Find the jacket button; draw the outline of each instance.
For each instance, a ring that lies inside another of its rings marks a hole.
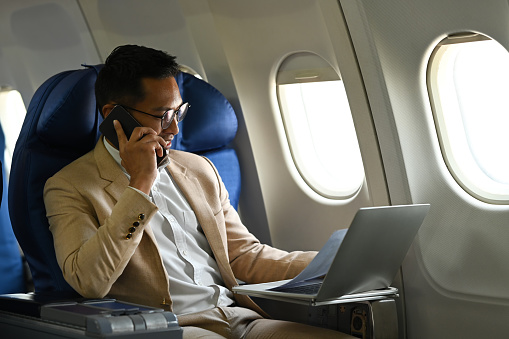
[[[127,234],[125,238],[128,240],[132,238],[132,233],[128,233],[130,234]]]
[[[144,220],[145,216],[143,213],[142,213],[138,215],[138,219],[140,220]]]

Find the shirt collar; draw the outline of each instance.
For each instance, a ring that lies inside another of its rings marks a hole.
[[[104,138],[103,141],[105,146],[107,150],[113,158],[122,169],[125,173],[126,172],[122,165],[121,164],[121,158],[119,154],[119,151],[115,148],[107,141],[106,137],[102,137]]]

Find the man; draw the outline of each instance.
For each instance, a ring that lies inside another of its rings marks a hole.
[[[117,104],[123,107],[141,124],[128,139],[118,121],[114,122],[119,144],[118,150],[105,138],[100,138],[94,150],[67,166],[46,182],[44,197],[50,229],[53,234],[57,259],[65,278],[72,287],[85,297],[100,298],[107,295],[118,299],[172,310],[178,317],[179,323],[184,329],[184,337],[239,338],[264,338],[278,333],[291,338],[319,337],[323,338],[344,337],[341,333],[293,323],[265,319],[263,312],[250,298],[230,292],[238,279],[251,283],[256,283],[293,278],[314,258],[315,252],[285,252],[262,244],[247,230],[230,204],[227,191],[212,163],[205,158],[189,153],[169,150],[173,137],[179,132],[178,123],[185,116],[188,104],[183,103],[174,77],[180,72],[174,56],[150,48],[128,45],[116,48],[107,59],[96,80],[96,97],[103,116],[107,117]],[[162,156],[164,148],[169,154],[170,164],[157,168],[156,156]]]

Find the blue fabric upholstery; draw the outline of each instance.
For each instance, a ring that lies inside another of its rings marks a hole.
[[[204,155],[212,161],[218,170],[229,193],[232,206],[237,209],[240,195],[241,183],[240,168],[235,150],[228,146],[235,137],[238,126],[237,118],[231,105],[219,91],[204,81],[186,73],[181,73],[176,79],[184,102],[189,102],[191,106],[185,119],[179,124],[180,130],[172,144],[172,148]]]
[[[97,73],[95,67],[77,71],[67,71],[56,75],[47,80],[36,92],[30,103],[13,155],[9,189],[9,211],[14,232],[29,264],[34,282],[36,292],[49,291],[71,291],[72,289],[63,278],[55,256],[52,234],[50,233],[43,200],[43,188],[47,179],[66,165],[93,148],[99,136],[98,127],[102,119],[97,111],[93,89]]]
[[[12,226],[30,266],[36,291],[73,291],[64,279],[55,257],[52,235],[49,230],[42,196],[44,185],[47,179],[63,167],[94,147],[100,135],[98,128],[103,119],[96,108],[94,90],[94,83],[101,65],[79,70],[62,72],[48,79],[36,92],[31,102],[14,152],[9,191],[9,203]],[[173,144],[175,148],[209,156],[217,167],[231,195],[232,205],[236,208],[240,191],[240,172],[235,152],[227,146],[234,137],[237,129],[236,116],[227,100],[213,87],[189,74],[184,73],[177,78],[184,100],[190,103],[191,107],[186,118],[181,124],[181,133]],[[213,123],[213,127],[206,126]]]
[[[0,288],[0,294],[26,292],[22,260],[17,242],[12,229],[9,217],[7,194],[7,183],[4,162],[5,137],[2,129],[0,126],[0,193],[1,197],[0,206]]]

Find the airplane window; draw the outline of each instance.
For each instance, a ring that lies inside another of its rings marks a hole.
[[[364,171],[360,151],[344,85],[337,73],[327,62],[317,55],[310,53],[298,53],[286,58],[280,67],[277,76],[277,92],[284,126],[291,153],[297,169],[304,180],[312,189],[323,196],[334,199],[342,199],[352,197],[360,188],[364,179]]]
[[[9,87],[2,87],[0,90],[0,122],[5,138],[4,163],[6,175],[9,175],[13,151],[23,123],[26,113],[25,106],[20,93],[16,90],[14,90]]]
[[[503,46],[488,37],[478,34],[459,34],[445,39],[437,47],[433,53],[428,69],[428,86],[443,155],[450,170],[458,183],[470,194],[481,200],[492,203],[509,203],[509,135],[507,131],[509,123],[509,53]]]

